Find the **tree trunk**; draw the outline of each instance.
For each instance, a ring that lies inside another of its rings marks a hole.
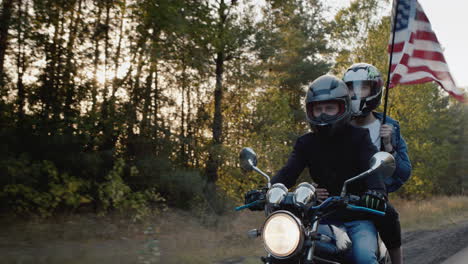
[[[138,93],[139,93],[140,78],[144,61],[143,52],[138,52],[138,58],[136,74],[134,80],[132,77],[130,80],[130,101],[128,107],[128,121],[127,132],[128,136],[127,143],[127,151],[131,157],[137,157],[138,155],[137,136],[134,131],[137,123],[137,112],[139,100],[140,97]]]
[[[58,93],[58,86],[57,84],[59,76],[58,69],[59,52],[58,49],[59,23],[59,18],[57,18],[52,22],[54,30],[53,34],[52,43],[45,43],[46,49],[46,58],[47,64],[45,75],[46,75],[46,79],[44,83],[42,98],[42,102],[44,106],[44,112],[43,117],[45,122],[49,122],[51,118],[54,120],[60,116],[56,105],[59,103]],[[48,126],[48,130],[54,130],[50,133],[54,133],[57,131],[52,127]]]
[[[216,85],[214,95],[214,117],[213,121],[212,128],[213,141],[211,150],[209,156],[206,169],[207,179],[208,183],[215,183],[218,178],[218,170],[220,163],[220,149],[222,142],[222,127],[223,123],[222,110],[223,86],[224,59],[224,52],[218,52],[216,58]]]
[[[73,115],[72,106],[74,102],[75,98],[75,88],[74,77],[76,73],[76,68],[73,64],[74,52],[76,37],[81,18],[81,14],[82,0],[78,0],[78,7],[75,19],[75,10],[73,6],[71,13],[70,27],[70,32],[68,41],[67,46],[66,65],[64,75],[65,98],[64,115],[65,121],[67,125],[67,129],[71,130],[73,122]]]
[[[18,114],[18,118],[19,124],[22,124],[24,117],[25,93],[23,79],[25,68],[23,46],[24,38],[24,34],[22,26],[23,20],[23,15],[27,14],[27,10],[23,13],[22,8],[22,4],[23,6],[22,0],[18,0],[18,16],[19,20],[17,23],[17,36],[18,42],[17,65],[17,85],[18,95],[17,102]]]
[[[219,47],[217,47],[216,59],[215,60],[216,66],[215,70],[216,74],[216,85],[214,93],[214,116],[212,126],[212,135],[213,139],[206,167],[207,181],[208,185],[214,185],[218,179],[218,169],[221,163],[220,150],[222,146],[222,127],[223,123],[222,112],[223,84],[224,63],[226,58],[225,49],[225,45],[222,44],[224,40],[223,38],[225,25],[227,18],[226,10],[227,8],[223,0],[221,0],[218,11],[219,17],[217,36],[217,40],[221,43]]]
[[[114,79],[112,85],[112,92],[111,97],[113,102],[114,100],[115,95],[117,88],[118,90],[117,84],[118,84],[117,80],[118,80],[117,74],[118,74],[120,56],[121,52],[121,45],[123,37],[123,28],[126,11],[126,0],[123,0],[120,20],[119,31],[119,36],[117,48],[116,53],[114,60],[115,67],[114,72]]]
[[[193,144],[194,146],[193,137],[193,128],[191,123],[192,121],[192,117],[191,112],[192,106],[191,89],[186,89],[187,112],[186,119],[186,140],[187,164],[188,165],[192,164],[192,160],[191,159],[193,155]],[[193,84],[191,84],[190,87],[193,87]]]
[[[141,134],[147,136],[151,136],[148,134],[150,134],[148,130],[149,124],[150,109],[151,103],[151,92],[153,83],[154,67],[155,62],[152,59],[149,73],[146,79],[144,92],[143,99],[144,97],[144,102],[142,114],[141,130]]]
[[[159,68],[157,60],[154,64],[154,73],[155,75],[153,80],[154,84],[153,106],[153,115],[154,119],[153,128],[153,138],[154,142],[156,142],[154,150],[157,155],[162,148],[161,144],[159,144],[160,132],[160,127],[158,115],[160,110],[159,99],[160,101],[159,72]]]
[[[186,123],[186,115],[185,110],[189,111],[189,107],[185,107],[186,103],[186,99],[187,81],[187,77],[186,66],[185,57],[184,59],[185,54],[181,54],[183,56],[181,61],[182,65],[182,76],[181,95],[182,99],[181,106],[181,129],[179,137],[180,139],[180,159],[181,163],[185,166],[187,165],[187,152]],[[184,51],[181,52],[184,53]]]
[[[92,107],[91,112],[94,113],[96,112],[97,106],[98,85],[97,83],[98,75],[97,77],[98,69],[100,52],[99,47],[100,34],[99,32],[100,30],[102,9],[100,4],[98,2],[97,5],[98,10],[97,14],[97,18],[95,24],[95,32],[93,37],[94,39],[94,63],[93,61],[94,67],[94,81],[92,89]]]
[[[65,49],[62,45],[61,35],[62,37],[65,33],[65,11],[61,10],[58,12],[57,25],[57,34],[54,38],[55,53],[55,65],[54,84],[53,89],[55,93],[55,99],[53,102],[53,119],[56,124],[60,124],[59,123],[62,118],[63,110],[63,106],[65,95],[63,81],[62,77],[64,70],[63,68],[64,64],[63,60]]]
[[[0,72],[0,95],[3,95],[4,79],[4,62],[6,51],[8,44],[8,31],[10,26],[12,9],[14,0],[4,0],[3,2],[1,15],[0,16]]]
[[[142,124],[142,132],[145,136],[150,137],[151,132],[149,129],[151,117],[150,116],[152,113],[151,108],[153,100],[152,93],[152,87],[155,83],[153,82],[156,71],[158,60],[157,54],[158,50],[159,34],[160,32],[155,28],[151,36],[150,55],[150,65],[149,74],[146,83],[144,93],[144,101],[142,117],[143,117]],[[154,88],[157,89],[157,87]]]
[[[113,101],[108,98],[107,76],[108,62],[109,58],[110,40],[109,36],[110,26],[110,10],[112,6],[110,2],[106,2],[106,14],[104,28],[105,35],[104,44],[104,81],[102,97],[103,98],[103,102],[101,106],[101,115],[100,117],[101,127],[103,134],[103,142],[101,146],[101,150],[113,150],[118,137],[114,128],[114,112],[115,106]]]
[[[109,54],[109,40],[110,20],[110,14],[111,4],[107,3],[106,4],[106,14],[104,28],[105,35],[104,44],[104,81],[103,98],[104,102],[106,102],[108,98],[107,97],[108,92],[107,87],[107,73]]]

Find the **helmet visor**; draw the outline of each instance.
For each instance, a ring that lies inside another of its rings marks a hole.
[[[356,81],[346,82],[350,92],[351,99],[357,99],[370,97],[375,95],[379,93],[377,83],[374,81],[366,80],[364,81]]]
[[[332,120],[341,115],[345,112],[345,100],[327,100],[325,101],[314,101],[307,103],[306,107],[307,111],[307,115],[310,120],[316,120],[321,119],[323,122],[329,119]]]

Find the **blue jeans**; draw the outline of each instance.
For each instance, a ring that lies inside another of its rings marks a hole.
[[[377,232],[375,226],[372,221],[364,220],[345,222],[344,225],[347,229],[348,236],[349,236],[352,242],[352,249],[351,258],[353,263],[360,264],[372,264],[377,263]]]
[[[366,220],[356,220],[358,221],[342,222],[338,222],[332,221],[338,225],[342,225],[346,227],[347,233],[352,242],[352,250],[347,258],[349,258],[352,263],[361,264],[377,264],[377,231],[373,222]],[[327,235],[331,235],[329,229],[325,229],[319,228],[319,232]]]

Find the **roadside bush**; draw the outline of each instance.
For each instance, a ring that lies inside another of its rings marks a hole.
[[[115,209],[122,213],[130,214],[133,220],[139,220],[144,217],[149,215],[153,211],[165,210],[166,207],[164,198],[153,188],[147,189],[142,191],[132,192],[131,188],[124,182],[123,177],[125,173],[125,162],[121,159],[117,159],[112,170],[105,176],[105,181],[98,185],[98,199],[102,206],[101,214],[105,214],[110,209]],[[130,177],[136,177],[139,172],[136,167],[130,167]]]
[[[148,186],[157,190],[166,200],[168,206],[184,209],[190,209],[198,196],[203,196],[203,189],[205,185],[205,181],[199,170],[186,168],[177,168],[171,160],[166,158],[153,156],[147,156],[147,157],[136,160],[134,169],[139,172],[135,174],[132,174],[124,179],[134,190],[140,191],[148,189]]]
[[[93,200],[89,194],[90,186],[90,182],[71,176],[66,173],[60,173],[52,162],[46,161],[30,164],[25,160],[20,160],[13,163],[15,167],[10,167],[13,176],[27,174],[32,175],[30,184],[22,183],[5,185],[1,192],[0,196],[4,204],[18,214],[35,214],[43,217],[52,215],[55,210],[59,208],[65,208],[69,210],[73,210],[83,204],[89,203]],[[22,163],[25,166],[16,166]]]
[[[166,208],[165,200],[154,187],[138,191],[134,191],[124,182],[123,178],[125,173],[125,162],[121,159],[117,159],[113,167],[104,178],[103,182],[98,183],[72,176],[65,172],[61,173],[51,161],[44,161],[33,163],[25,158],[8,161],[8,165],[3,168],[8,171],[8,176],[17,179],[17,183],[5,185],[0,193],[0,199],[3,209],[10,211],[18,215],[36,215],[42,217],[52,216],[57,211],[73,211],[81,206],[93,202],[97,202],[101,205],[99,214],[103,215],[112,210],[130,215],[135,221],[147,216],[152,212],[158,212]],[[139,173],[135,166],[126,171],[133,177]],[[93,196],[94,190],[97,189],[97,194]],[[25,177],[29,181],[22,181]],[[29,175],[29,177],[22,176]]]

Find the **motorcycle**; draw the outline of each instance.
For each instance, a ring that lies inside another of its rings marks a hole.
[[[264,264],[288,263],[309,264],[341,264],[346,263],[346,255],[350,252],[352,244],[345,227],[331,223],[322,224],[330,214],[343,209],[383,216],[385,212],[359,206],[360,197],[347,193],[347,186],[352,182],[368,177],[373,177],[377,173],[386,177],[391,176],[395,169],[395,161],[392,155],[386,152],[378,152],[370,160],[370,169],[344,182],[340,196],[329,197],[319,205],[315,193],[315,187],[307,182],[300,183],[292,193],[281,182],[271,185],[269,176],[257,167],[257,156],[251,148],[243,148],[240,154],[240,166],[245,171],[255,171],[266,178],[267,184],[258,200],[236,208],[237,211],[252,207],[264,205],[266,218],[261,229],[255,229],[248,231],[248,236],[252,238],[261,237],[268,255],[260,258]],[[378,253],[377,257],[379,264],[385,264],[390,263],[389,255],[383,243],[379,238]]]

